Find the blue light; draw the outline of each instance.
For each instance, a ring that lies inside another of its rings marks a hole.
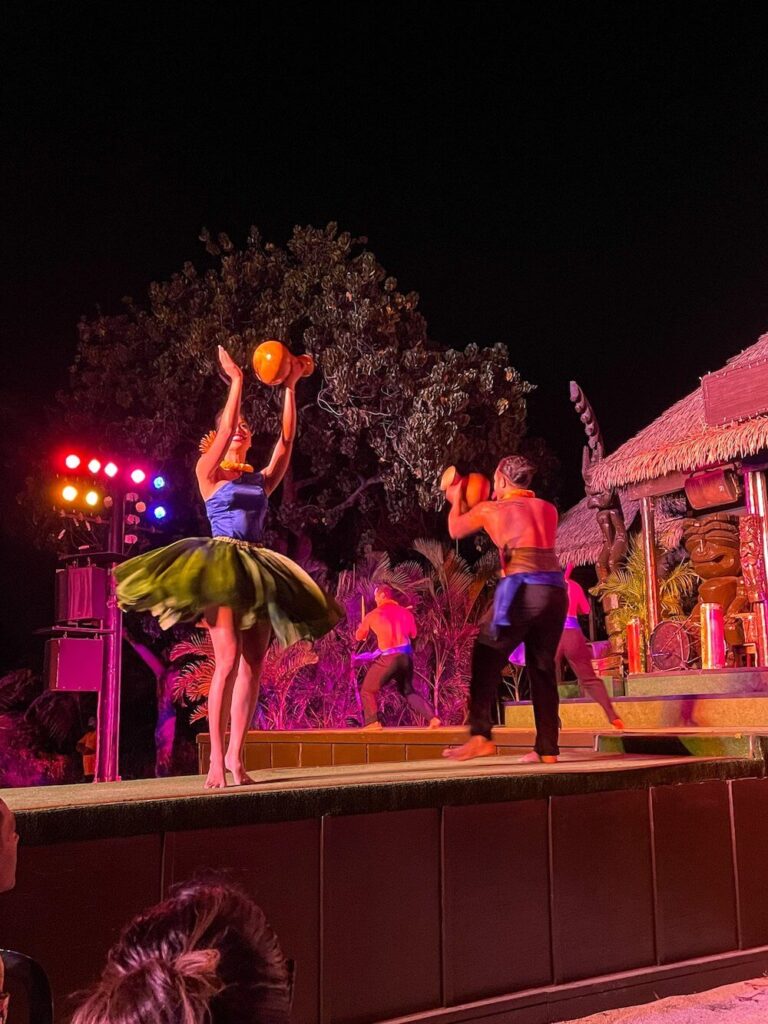
[[[152,485],[155,490],[160,490],[164,488],[166,484],[164,477],[159,475],[152,480]]]
[[[153,508],[152,513],[156,520],[163,520],[168,514],[166,509],[163,505],[158,505]]]

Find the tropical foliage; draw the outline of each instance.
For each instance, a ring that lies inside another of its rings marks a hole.
[[[415,686],[435,705],[442,720],[449,724],[460,724],[464,718],[469,676],[469,660],[480,617],[487,607],[490,591],[486,584],[495,571],[495,560],[485,557],[472,567],[451,548],[433,540],[417,540],[412,548],[416,557],[394,564],[386,553],[373,554],[353,570],[340,573],[336,595],[348,614],[335,630],[313,647],[303,642],[283,651],[275,642],[270,646],[264,665],[256,725],[261,728],[338,728],[360,723],[359,687],[366,664],[353,661],[354,652],[372,644],[358,644],[354,635],[365,611],[373,606],[373,594],[377,584],[388,583],[397,591],[399,600],[413,607],[420,631],[414,645]],[[175,698],[190,709],[193,720],[206,716],[205,703],[213,670],[213,652],[207,632],[201,630],[196,637],[175,645],[170,656],[181,665]],[[393,687],[385,688],[380,697],[380,716],[387,725],[412,724],[411,712]]]
[[[646,626],[646,590],[643,552],[641,543],[637,536],[633,536],[630,541],[629,550],[624,567],[610,574],[605,581],[595,586],[590,592],[600,598],[615,594],[619,599],[619,608],[611,614],[617,627],[623,633],[631,618],[638,617]],[[659,572],[658,583],[662,619],[682,618],[685,614],[687,600],[692,597],[699,578],[688,560],[673,562],[671,554],[657,547],[656,560]]]
[[[524,434],[526,398],[531,388],[512,366],[506,345],[447,350],[429,339],[415,292],[403,293],[360,239],[329,225],[325,229],[297,228],[284,248],[264,241],[255,227],[239,250],[225,234],[202,233],[208,265],[199,269],[189,262],[169,280],[151,285],[146,304],[127,299],[122,314],[85,317],[79,325],[79,345],[68,388],[60,395],[59,427],[78,437],[168,465],[177,488],[175,505],[179,530],[195,532],[201,527],[192,471],[199,437],[208,431],[226,393],[216,366],[216,344],[224,344],[244,367],[258,342],[273,336],[314,357],[318,370],[299,385],[300,429],[292,465],[275,508],[273,542],[292,551],[307,541],[331,565],[354,554],[354,544],[382,544],[382,534],[396,524],[402,537],[412,537],[436,509],[440,472],[450,463],[489,473],[501,455],[518,450]],[[256,382],[249,372],[243,408],[254,428],[254,459],[264,461],[278,431],[280,394]]]

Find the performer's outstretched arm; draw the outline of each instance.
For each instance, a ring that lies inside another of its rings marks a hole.
[[[222,346],[218,346],[218,357],[224,371],[230,380],[229,392],[213,442],[201,456],[196,465],[196,473],[199,481],[213,479],[223,457],[230,447],[232,437],[240,420],[240,411],[243,375],[241,370]]]
[[[281,433],[273,451],[268,464],[262,471],[266,493],[271,494],[280,484],[289,466],[296,434],[297,424],[297,412],[295,392],[296,383],[302,375],[302,364],[297,360],[291,374],[285,383],[285,390],[281,428]]]

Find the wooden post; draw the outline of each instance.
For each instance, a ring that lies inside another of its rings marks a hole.
[[[640,502],[645,578],[646,608],[646,640],[660,621],[660,608],[657,573],[654,510],[654,498],[645,496],[641,498]]]

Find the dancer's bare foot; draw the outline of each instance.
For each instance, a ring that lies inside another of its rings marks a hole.
[[[378,731],[383,729],[382,725],[378,720],[367,724],[362,727],[363,731]]]
[[[473,736],[464,744],[455,748],[447,748],[442,752],[442,756],[451,759],[462,761],[485,756],[492,756],[496,754],[496,746],[492,741],[482,736]]]
[[[551,755],[540,755],[535,751],[530,751],[528,754],[524,755],[518,759],[518,763],[524,764],[539,763],[554,764],[558,760],[557,756]]]
[[[430,729],[435,729],[440,727],[442,723],[439,717],[434,716],[430,719],[428,727]]]
[[[212,763],[209,769],[205,784],[205,789],[214,789],[225,788],[227,785],[226,772],[223,764],[215,765]]]
[[[235,760],[226,757],[225,762],[226,769],[232,774],[233,778],[234,784],[239,786],[255,784],[255,780],[248,775],[245,765],[241,759]]]

